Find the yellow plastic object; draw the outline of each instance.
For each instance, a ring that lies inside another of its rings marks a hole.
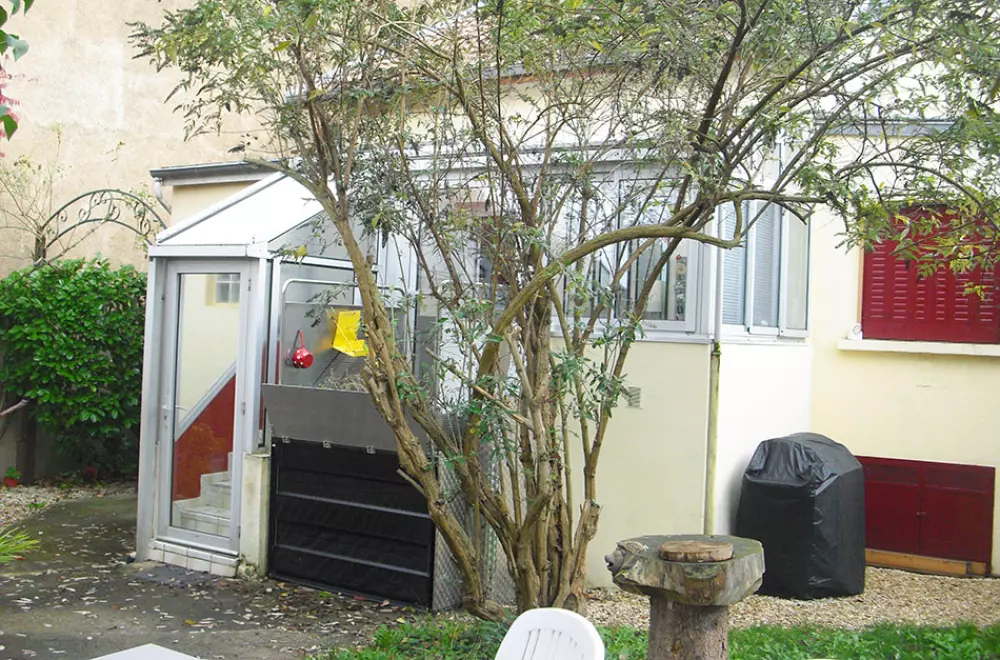
[[[334,349],[351,357],[363,357],[367,355],[368,349],[365,340],[358,337],[361,319],[361,310],[348,310],[344,311],[331,312],[333,324],[332,332]]]

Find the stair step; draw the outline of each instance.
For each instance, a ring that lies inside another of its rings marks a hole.
[[[200,503],[189,508],[182,509],[182,515],[195,519],[209,520],[214,521],[229,520],[230,511],[226,508]]]
[[[214,473],[206,473],[201,476],[201,487],[200,496],[204,504],[224,508],[229,507],[231,502],[232,486],[231,475],[227,472],[218,472]]]
[[[228,507],[214,506],[204,502],[201,497],[173,502],[175,515],[178,519],[179,526],[195,531],[223,536],[229,536],[230,518],[230,511]]]

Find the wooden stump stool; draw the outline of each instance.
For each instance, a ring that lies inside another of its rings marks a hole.
[[[615,551],[605,557],[615,583],[625,590],[650,597],[650,622],[647,660],[725,660],[728,656],[728,607],[755,592],[760,585],[764,569],[763,549],[758,541],[738,537],[685,535],[681,536],[647,536],[621,541]]]

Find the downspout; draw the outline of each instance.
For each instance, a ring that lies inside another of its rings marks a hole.
[[[162,178],[154,178],[154,195],[160,204],[168,213],[172,213],[171,205],[165,200],[162,187]]]
[[[705,509],[703,534],[710,535],[715,534],[715,493],[718,447],[719,397],[721,350],[724,260],[722,248],[716,248],[716,269],[713,317],[713,328],[711,334],[712,349],[710,354],[709,375],[708,410],[706,461],[706,475],[704,505]],[[723,231],[721,213],[717,219],[717,236],[723,238]]]

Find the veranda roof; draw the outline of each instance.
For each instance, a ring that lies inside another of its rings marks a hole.
[[[157,236],[155,244],[150,248],[150,256],[180,255],[185,254],[211,256],[263,256],[267,251],[267,244],[323,212],[321,205],[305,187],[283,174],[277,173],[265,178],[237,194],[169,228]]]

